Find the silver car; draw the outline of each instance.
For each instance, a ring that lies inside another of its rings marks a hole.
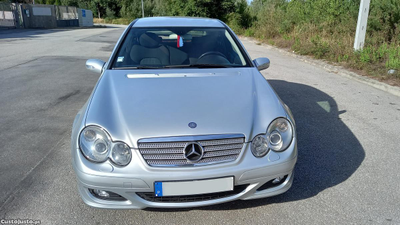
[[[126,29],[117,43],[108,62],[92,59],[87,61],[86,66],[89,70],[101,73],[99,80],[87,102],[79,112],[74,120],[72,132],[72,162],[77,178],[79,192],[84,202],[93,207],[113,209],[142,209],[147,207],[166,208],[206,206],[230,201],[263,198],[280,194],[288,190],[292,186],[294,168],[297,160],[297,145],[294,119],[289,109],[280,99],[259,71],[269,67],[270,61],[266,58],[258,58],[252,61],[237,37],[228,26],[219,20],[200,18],[155,17],[134,20]]]

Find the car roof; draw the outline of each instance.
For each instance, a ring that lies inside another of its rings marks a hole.
[[[136,21],[133,25],[133,27],[224,27],[223,23],[220,21],[216,19],[205,18],[195,17],[148,17],[146,18],[141,18]]]

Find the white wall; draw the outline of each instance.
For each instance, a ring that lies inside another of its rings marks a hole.
[[[81,27],[92,27],[93,25],[93,14],[91,10],[82,9],[78,9],[78,13],[79,25]]]
[[[13,12],[9,11],[0,11],[0,26],[4,26],[11,27],[15,26],[14,19],[14,17]]]

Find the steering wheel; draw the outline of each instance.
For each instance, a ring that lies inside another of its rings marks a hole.
[[[221,52],[215,51],[209,51],[207,52],[206,52],[199,57],[198,60],[200,60],[200,59],[210,55],[217,55],[222,57],[226,59],[228,58],[223,54]]]

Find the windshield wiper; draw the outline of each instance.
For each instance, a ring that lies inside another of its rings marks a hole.
[[[117,67],[112,69],[116,69],[125,70],[136,69],[160,69],[164,67],[154,66],[137,66],[135,67]]]
[[[228,65],[214,64],[190,64],[188,65],[172,65],[164,66],[163,68],[195,68],[228,68],[233,67]]]
[[[117,67],[112,69],[116,69],[123,70],[140,69],[154,69],[173,68],[228,68],[233,67],[228,65],[214,64],[189,64],[187,65],[176,65],[158,66],[143,66],[125,67]]]

